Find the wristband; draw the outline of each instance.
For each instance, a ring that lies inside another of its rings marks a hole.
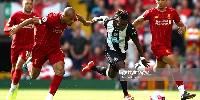
[[[145,60],[145,57],[140,57],[141,60]]]

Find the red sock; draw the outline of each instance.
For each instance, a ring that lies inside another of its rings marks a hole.
[[[14,85],[18,84],[21,77],[21,73],[22,69],[15,69],[12,80],[13,82],[13,84],[16,84]]]
[[[55,94],[62,80],[63,76],[54,75],[54,77],[51,83],[49,89],[50,87],[49,93],[53,95]]]
[[[13,77],[14,71],[11,67],[11,80]]]
[[[173,71],[172,76],[175,82],[178,87],[181,85],[183,85],[183,80],[180,72],[178,71],[179,72],[174,72]]]

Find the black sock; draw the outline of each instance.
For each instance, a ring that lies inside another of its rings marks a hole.
[[[94,71],[96,71],[101,74],[105,76],[106,76],[106,72],[107,68],[105,67],[97,66],[93,66],[91,69]]]
[[[127,88],[127,81],[120,81],[121,86],[123,90],[124,96],[128,95]]]

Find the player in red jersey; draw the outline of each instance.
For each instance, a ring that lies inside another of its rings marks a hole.
[[[16,98],[17,94],[17,92],[19,84],[18,84],[20,79],[22,70],[22,66],[27,59],[32,49],[34,42],[33,35],[34,37],[34,24],[30,24],[25,26],[16,33],[18,34],[15,34],[12,41],[11,50],[11,64],[12,62],[11,74],[12,80],[11,87],[8,94],[6,98],[10,100]],[[22,4],[23,8],[23,10],[22,11],[18,11],[12,14],[8,22],[4,28],[4,32],[9,31],[10,28],[15,26],[16,25],[20,24],[22,22],[27,19],[39,16],[32,12],[33,4],[33,0],[23,0]]]
[[[36,79],[39,75],[43,64],[48,60],[49,60],[54,69],[55,73],[54,77],[51,83],[49,88],[50,88],[49,92],[46,98],[46,100],[51,100],[56,92],[62,80],[64,73],[65,73],[64,68],[64,54],[61,49],[60,43],[60,39],[61,35],[65,29],[69,26],[71,26],[73,22],[78,20],[78,21],[82,22],[85,26],[89,26],[93,22],[89,21],[85,21],[81,15],[75,13],[75,11],[72,7],[68,7],[64,9],[64,12],[53,13],[53,12],[44,17],[35,18],[31,18],[27,20],[26,20],[17,26],[11,29],[10,30],[11,35],[16,33],[20,28],[29,24],[37,24],[36,28],[35,43],[32,52],[32,60],[33,66],[30,73],[31,78]]]
[[[136,28],[138,25],[138,24],[146,20],[149,20],[150,26],[150,28],[152,35],[151,49],[153,53],[156,57],[156,66],[154,66],[153,70],[156,71],[156,68],[162,68],[166,66],[166,64],[168,64],[174,68],[178,68],[175,70],[172,70],[172,75],[176,83],[181,96],[181,100],[184,100],[192,98],[196,96],[196,94],[190,94],[185,91],[181,74],[180,75],[180,70],[176,70],[179,69],[180,68],[180,64],[177,60],[175,56],[172,54],[171,49],[171,37],[172,31],[173,21],[175,22],[179,29],[178,32],[179,34],[183,34],[185,32],[186,28],[184,24],[182,23],[178,14],[175,9],[174,9],[170,7],[166,7],[166,4],[167,0],[156,0],[157,6],[157,7],[147,10],[133,22],[133,24]]]

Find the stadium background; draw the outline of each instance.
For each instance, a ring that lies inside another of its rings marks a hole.
[[[85,27],[78,23],[74,23],[72,27],[67,29],[63,34],[61,41],[62,48],[68,57],[67,60],[68,61],[66,70],[68,74],[64,78],[58,91],[65,93],[66,88],[66,94],[72,90],[79,90],[83,89],[86,90],[90,89],[94,90],[105,89],[117,90],[121,88],[118,82],[118,78],[112,79],[107,78],[95,73],[89,72],[85,74],[80,73],[81,67],[75,68],[75,63],[72,62],[73,58],[70,54],[70,46],[70,42],[78,33],[87,40],[90,47],[88,54],[85,58],[83,65],[93,59],[97,65],[107,66],[107,62],[105,58],[102,54],[105,44],[105,40],[106,32],[101,23],[96,23],[91,26],[93,27]],[[155,0],[34,0],[34,10],[38,15],[44,16],[50,12],[56,12],[63,11],[64,8],[68,6],[72,6],[78,14],[82,15],[86,20],[91,20],[91,18],[96,16],[105,15],[112,17],[113,13],[117,9],[123,9],[127,10],[130,15],[130,21],[132,22],[147,9],[151,8],[155,6]],[[200,60],[199,61],[200,41],[200,0],[168,0],[167,5],[172,7],[176,9],[185,25],[187,26],[187,32],[183,35],[179,35],[177,32],[177,27],[173,26],[172,40],[173,52],[181,64],[181,68],[199,68]],[[10,59],[10,48],[12,37],[8,37],[8,33],[4,33],[3,30],[5,24],[12,13],[19,10],[22,10],[21,1],[19,0],[0,0],[0,99],[4,99],[6,95],[5,95],[9,89],[11,80],[10,79],[10,70],[11,66]],[[166,95],[172,96],[174,89],[178,95],[178,93],[174,81],[168,81],[168,76],[164,71],[162,76],[157,78],[164,79],[161,81],[141,81],[142,79],[135,80],[129,81],[129,88],[134,97],[134,90],[142,94],[147,92],[140,92],[142,91],[158,89],[167,90]],[[33,80],[26,74],[23,75],[20,84],[20,89],[46,89],[46,92],[50,83],[53,73],[51,66],[47,62],[44,66],[44,68],[41,74],[37,80]],[[145,52],[145,56],[151,61],[151,66],[155,65],[155,56],[152,55],[150,48],[151,33],[150,32],[148,22],[145,22],[139,26],[138,30],[139,38]],[[182,73],[185,80],[185,85],[187,90],[191,90],[195,91],[200,90],[200,78],[198,72],[196,76],[183,75],[186,73]],[[134,69],[134,63],[138,62],[138,56],[133,43],[129,42],[129,48],[126,63],[126,68]],[[122,97],[122,91],[117,91],[120,96],[118,97]],[[100,39],[96,39],[97,36],[102,37],[103,34],[104,38]],[[148,91],[149,95],[152,91]],[[194,100],[199,100],[199,97]],[[93,41],[95,40],[101,40],[99,41]],[[102,91],[105,92],[110,92],[108,91]],[[88,97],[86,95],[85,99]],[[96,34],[93,36],[91,35]]]

